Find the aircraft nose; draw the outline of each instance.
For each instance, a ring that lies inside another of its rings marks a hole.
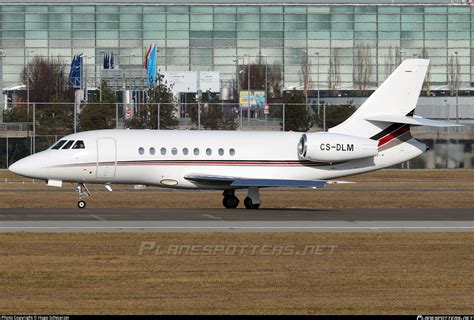
[[[19,160],[14,163],[10,165],[8,169],[15,174],[31,178],[39,178],[39,179],[43,178],[45,169],[44,170],[43,166],[48,163],[46,158],[40,153],[31,155]]]
[[[8,170],[18,175],[27,176],[29,172],[27,161],[27,160],[28,157],[19,160],[9,166]]]

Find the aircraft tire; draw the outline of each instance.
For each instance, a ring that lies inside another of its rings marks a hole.
[[[79,209],[82,209],[86,207],[86,202],[82,200],[78,201],[77,205]]]
[[[246,197],[244,201],[244,204],[247,209],[258,209],[260,205],[261,204],[253,204],[253,203],[250,197]]]
[[[228,197],[224,197],[223,202],[223,206],[228,209],[232,209],[236,208],[239,204],[240,201],[239,200],[236,196],[230,196]]]

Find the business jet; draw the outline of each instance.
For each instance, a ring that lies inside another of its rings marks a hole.
[[[301,133],[295,132],[196,131],[158,130],[97,130],[71,134],[61,139],[47,150],[26,157],[12,164],[8,169],[14,173],[27,177],[44,180],[50,186],[61,187],[65,181],[77,184],[78,208],[86,207],[85,198],[91,196],[86,183],[104,184],[107,190],[112,191],[112,184],[136,184],[171,188],[223,190],[223,207],[236,208],[240,203],[235,194],[236,189],[248,189],[244,203],[247,209],[257,209],[261,203],[259,189],[265,187],[308,187],[319,188],[331,183],[337,178],[368,172],[392,166],[419,156],[427,149],[426,145],[414,139],[410,133],[410,126],[457,126],[448,122],[425,119],[413,114],[430,60],[412,59],[404,61],[362,105],[344,122],[326,132]]]

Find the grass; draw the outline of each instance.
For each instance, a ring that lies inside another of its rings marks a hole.
[[[338,208],[362,207],[367,208],[448,208],[452,207],[467,208],[473,207],[474,177],[474,170],[382,170],[375,172],[343,179],[357,182],[353,184],[331,185],[322,190],[282,188],[281,189],[262,189],[262,207],[283,208],[287,207]],[[89,208],[144,208],[151,207],[174,208],[200,208],[204,207],[221,208],[222,197],[220,192],[186,191],[176,191],[153,187],[137,192],[133,190],[133,186],[113,185],[115,192],[107,192],[103,186],[90,184],[89,187],[94,195],[86,201]],[[15,176],[8,172],[2,171],[0,180],[7,181],[0,184],[0,208],[23,207],[27,208],[74,207],[77,200],[73,185],[66,184],[60,189],[45,186],[44,182],[17,182],[23,178]],[[238,195],[241,200],[246,196],[245,191],[239,191]],[[20,192],[25,190],[37,192]]]
[[[333,313],[380,314],[473,314],[472,294],[474,287],[474,274],[472,270],[474,234],[470,233],[209,233],[92,233],[43,234],[17,233],[13,234],[0,234],[0,312],[5,313],[118,314],[192,313],[203,314],[253,313],[270,314],[290,313],[301,314]],[[227,255],[223,253],[205,256],[181,255],[155,255],[149,251],[142,255],[137,255],[142,241],[155,241],[164,251],[172,245],[248,245],[293,246],[300,251],[307,245],[334,245],[332,254],[327,251],[320,255],[273,255],[253,254],[249,249],[242,255]]]

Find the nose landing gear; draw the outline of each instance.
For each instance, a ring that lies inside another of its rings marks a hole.
[[[77,204],[78,208],[82,209],[86,207],[86,203],[83,199],[91,196],[91,194],[84,183],[78,183],[78,187],[77,185],[76,191],[78,198],[78,202]]]

